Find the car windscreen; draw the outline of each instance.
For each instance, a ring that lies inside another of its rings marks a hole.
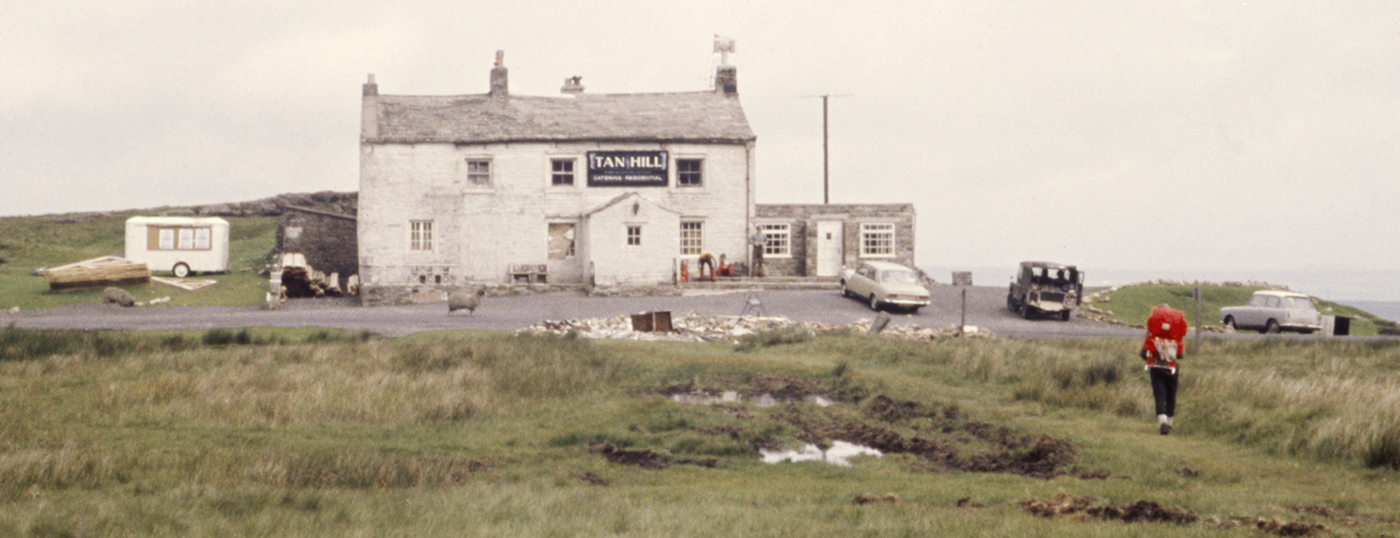
[[[1288,297],[1287,300],[1288,308],[1299,310],[1314,310],[1314,306],[1309,298],[1301,297]]]
[[[897,270],[887,270],[881,272],[881,282],[885,283],[908,284],[917,284],[918,280],[915,274],[911,271]]]

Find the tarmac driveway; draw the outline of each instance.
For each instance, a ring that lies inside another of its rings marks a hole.
[[[162,330],[232,328],[259,326],[312,326],[368,331],[387,336],[399,336],[421,331],[451,329],[516,329],[546,320],[606,317],[650,311],[669,311],[678,316],[693,312],[706,316],[743,314],[751,296],[758,300],[764,314],[840,325],[876,316],[863,302],[842,297],[836,290],[760,290],[749,292],[711,293],[682,296],[633,297],[588,297],[574,291],[487,298],[473,316],[461,311],[449,316],[445,303],[384,307],[352,307],[339,300],[292,300],[282,309],[274,311],[253,307],[146,307],[124,308],[113,305],[87,304],[0,315],[0,324],[14,323],[21,328],[64,328],[100,330]],[[931,305],[914,314],[891,312],[891,325],[916,325],[927,328],[955,327],[963,317],[962,292],[966,288],[966,323],[1008,337],[1138,337],[1141,331],[1077,318],[1064,322],[1051,319],[1023,320],[1006,309],[1004,287],[933,287]]]

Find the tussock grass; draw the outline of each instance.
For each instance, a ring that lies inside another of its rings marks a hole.
[[[1144,499],[1224,520],[1239,516],[1322,523],[1340,534],[1384,535],[1399,487],[1394,411],[1400,349],[1394,342],[1304,341],[1210,341],[1187,356],[1177,434],[1162,438],[1152,429],[1150,392],[1132,339],[902,341],[853,335],[763,336],[743,352],[728,344],[655,343],[450,331],[387,341],[331,331],[254,329],[241,333],[102,333],[102,345],[79,333],[6,334],[14,353],[0,364],[0,536],[147,535],[321,535],[684,536],[917,535],[1150,536],[1231,534],[1213,527],[1044,519],[1023,514],[1016,503],[1066,492],[1116,506]],[[865,421],[877,394],[939,410],[935,416],[912,415],[898,427],[909,437],[976,422],[1018,434],[1055,436],[1077,447],[1076,473],[1048,480],[1001,474],[936,472],[907,454],[861,459],[850,469],[812,463],[768,465],[757,462],[756,447],[810,442],[792,423]],[[769,410],[741,404],[681,405],[659,393],[672,386],[779,393],[791,386],[822,393],[840,404],[828,409],[807,402]],[[682,465],[651,470],[609,462],[592,448],[604,443],[673,459],[717,459],[713,469]],[[1077,479],[1080,471],[1107,473],[1112,479]],[[1356,523],[1319,515],[1330,509]]]
[[[1183,365],[1182,382],[1178,397],[1179,431],[1209,434],[1274,453],[1400,469],[1400,361],[1400,343],[1327,340],[1264,339],[1241,341],[1206,340],[1201,351],[1189,354]],[[1007,359],[985,358],[963,367],[971,376],[1012,385],[1015,398],[1058,406],[1108,411],[1123,417],[1150,418],[1152,410],[1151,392],[1132,344],[1118,343],[1105,348],[1104,342],[1049,342],[1038,346],[1000,346],[982,352]]]

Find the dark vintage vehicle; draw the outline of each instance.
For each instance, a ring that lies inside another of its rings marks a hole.
[[[1042,314],[1056,317],[1062,321],[1069,321],[1074,309],[1079,305],[1083,295],[1083,273],[1079,272],[1075,266],[1046,262],[1025,261],[1021,263],[1019,271],[1010,284],[1007,300],[1007,307],[1027,320]]]
[[[1322,328],[1322,315],[1316,310],[1311,298],[1307,295],[1283,291],[1261,290],[1253,293],[1249,302],[1243,306],[1221,308],[1222,323],[1236,329],[1252,329],[1264,333],[1278,333],[1285,330],[1309,334]]]
[[[921,284],[917,273],[912,269],[895,263],[873,261],[861,263],[856,269],[847,268],[842,270],[840,277],[842,295],[868,301],[871,310],[879,310],[885,306],[904,309],[914,313],[931,302],[929,291]]]

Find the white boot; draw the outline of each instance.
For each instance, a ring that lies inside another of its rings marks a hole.
[[[1159,426],[1160,424],[1159,430],[1161,435],[1168,435],[1172,429],[1171,422],[1171,418],[1163,414],[1158,416]]]

